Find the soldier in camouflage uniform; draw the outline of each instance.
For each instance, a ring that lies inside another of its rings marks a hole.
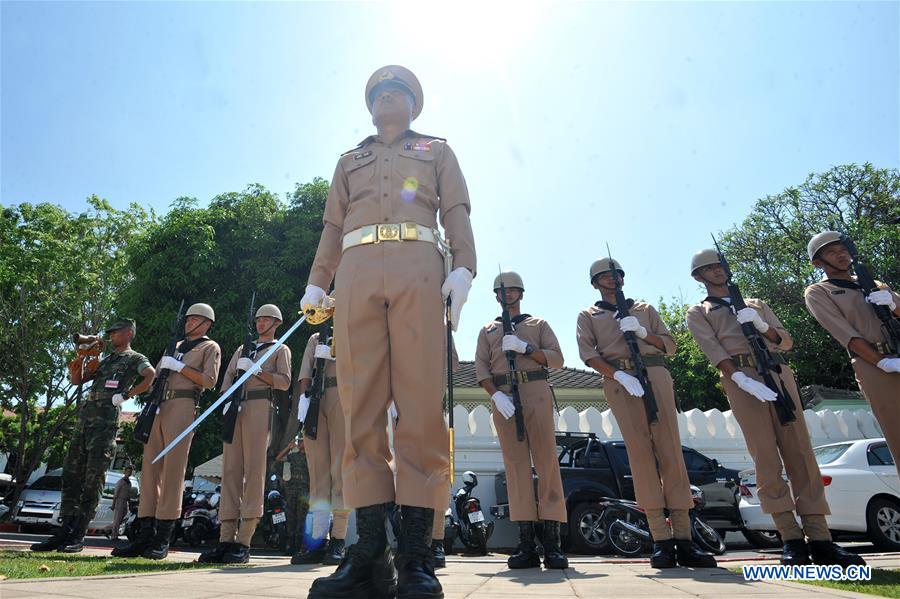
[[[289,525],[292,531],[288,553],[292,554],[300,550],[305,529],[305,523],[309,508],[310,478],[306,456],[301,438],[300,442],[293,447],[286,456],[286,461],[289,466],[289,477],[284,476],[286,508]]]
[[[119,319],[106,330],[114,350],[102,360],[95,373],[73,372],[71,382],[75,386],[92,380],[89,396],[79,406],[77,422],[64,463],[62,477],[61,528],[47,540],[30,546],[32,551],[56,551],[68,553],[80,552],[83,548],[83,539],[89,523],[93,518],[105,480],[105,475],[114,454],[120,406],[124,401],[147,390],[152,382],[155,372],[145,356],[132,350],[130,345],[135,333],[135,322],[128,319]],[[138,377],[144,377],[138,384],[133,385]]]

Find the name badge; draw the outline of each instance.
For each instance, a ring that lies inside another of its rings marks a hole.
[[[841,289],[838,290],[832,290],[831,293],[832,295],[836,295],[845,294],[847,290]]]
[[[106,389],[117,389],[120,383],[116,380],[111,379],[106,381],[104,385]]]

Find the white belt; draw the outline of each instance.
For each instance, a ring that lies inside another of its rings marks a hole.
[[[407,241],[422,241],[434,244],[440,247],[443,243],[439,235],[435,230],[413,222],[405,222],[394,224],[380,224],[363,226],[344,235],[342,242],[342,251],[359,245],[376,244],[386,241],[402,242]]]

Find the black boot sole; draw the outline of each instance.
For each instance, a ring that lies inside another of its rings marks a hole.
[[[358,585],[349,591],[342,593],[337,593],[322,591],[318,591],[311,589],[308,595],[308,599],[394,599],[396,596],[396,583],[392,586],[387,586],[383,585],[379,587],[370,583]]]
[[[83,544],[78,546],[62,546],[56,550],[57,552],[62,553],[72,554],[82,552],[84,548]]]
[[[676,560],[669,560],[654,562],[652,558],[650,562],[651,567],[658,569],[668,569],[677,568],[678,564]]]
[[[533,558],[526,562],[515,562],[511,563],[508,559],[507,565],[509,569],[521,569],[540,568],[541,564],[540,555],[535,554]]]

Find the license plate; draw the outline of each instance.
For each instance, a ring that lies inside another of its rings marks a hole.
[[[191,518],[187,518],[182,520],[182,527],[185,528],[189,528],[194,520]]]
[[[276,524],[281,523],[286,521],[286,515],[283,511],[278,513],[274,513],[272,517],[272,520],[274,524]]]
[[[478,511],[476,512],[469,512],[468,516],[470,523],[483,522],[485,519],[482,511]]]

